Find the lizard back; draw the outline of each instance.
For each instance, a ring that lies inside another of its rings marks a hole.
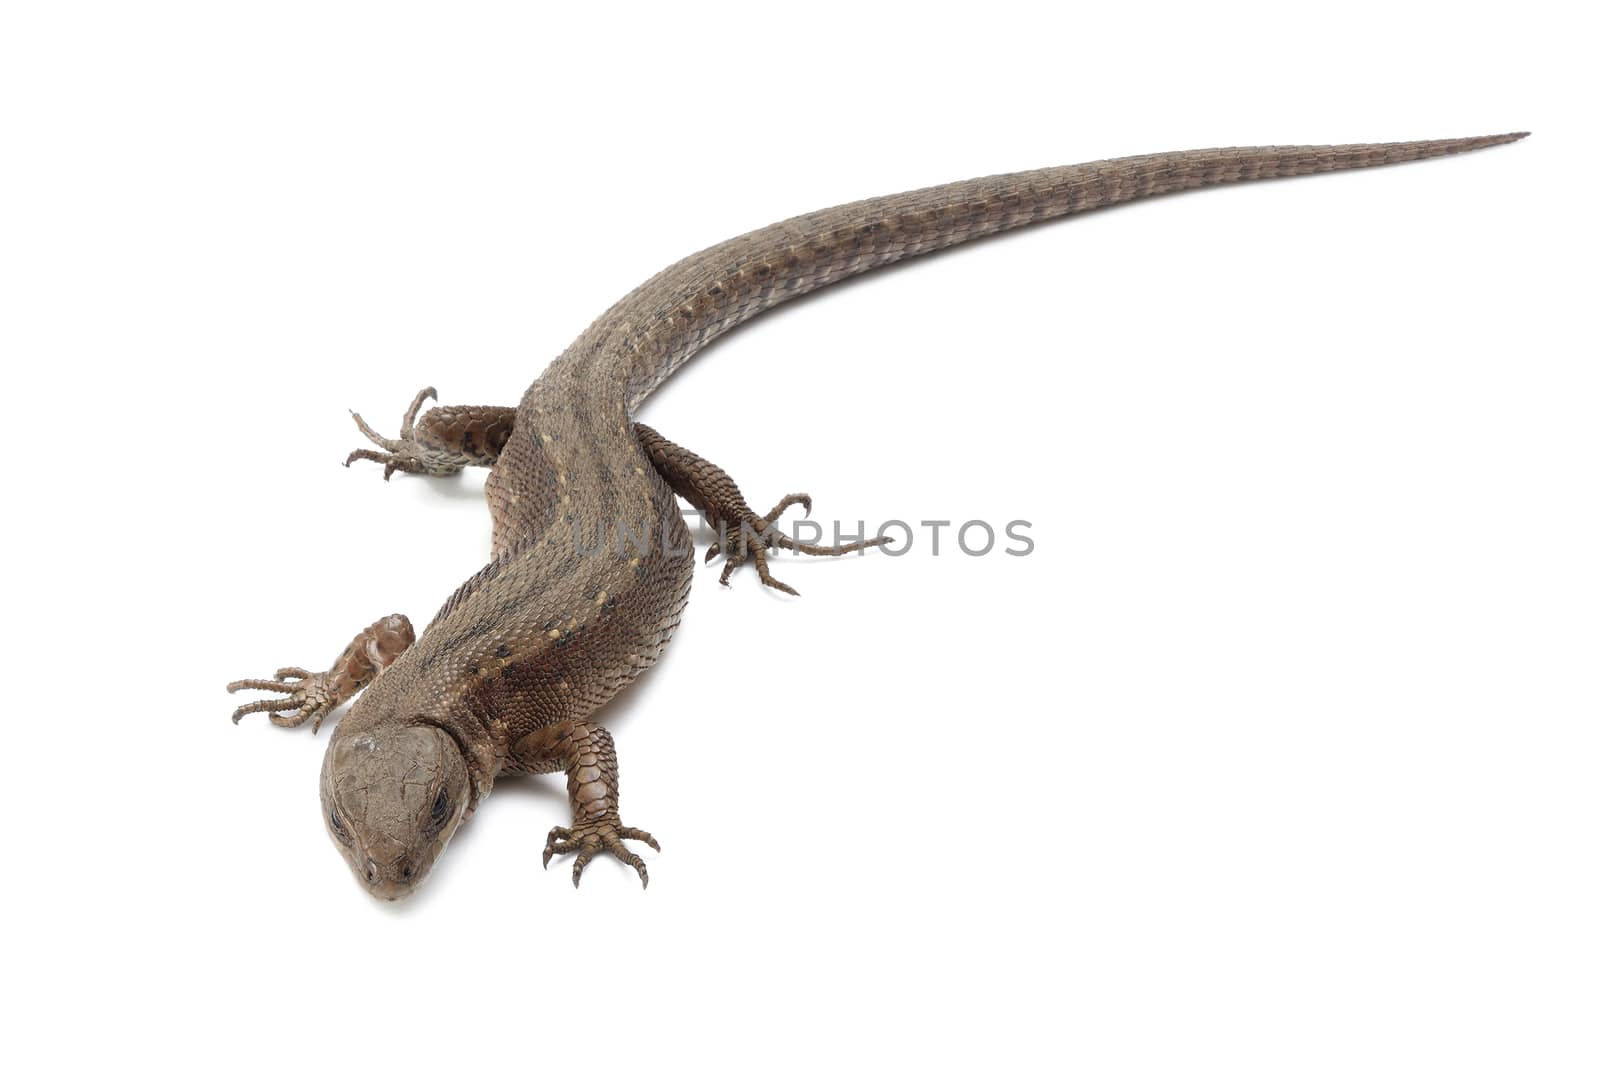
[[[658,657],[681,617],[692,575],[688,534],[674,496],[636,440],[632,419],[638,405],[703,346],[763,310],[876,267],[1014,228],[1133,200],[1207,186],[1384,165],[1463,152],[1520,139],[1523,133],[1444,140],[1334,146],[1227,148],[1146,155],[981,178],[855,202],[798,216],[706,248],[656,274],[601,315],[529,388],[517,409],[515,426],[488,480],[487,494],[494,521],[495,562],[457,594],[394,674],[426,673],[426,691],[449,689],[477,708],[493,707],[514,734],[601,705]],[[588,556],[580,546],[593,536],[607,537],[604,550]]]

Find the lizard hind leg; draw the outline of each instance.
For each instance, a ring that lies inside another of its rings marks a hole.
[[[721,553],[727,557],[720,580],[725,586],[736,568],[753,558],[762,584],[795,596],[798,591],[770,575],[768,551],[784,549],[811,556],[839,556],[892,542],[892,537],[877,537],[843,545],[823,546],[796,541],[778,529],[777,521],[788,508],[800,504],[809,517],[813,499],[802,492],[787,495],[765,514],[757,514],[745,499],[732,478],[717,465],[672,442],[641,422],[634,425],[637,438],[661,476],[675,492],[689,501],[717,531],[717,540],[708,550],[705,558],[708,563]]]
[[[419,391],[402,418],[399,438],[390,439],[375,432],[357,412],[350,412],[360,431],[381,450],[355,449],[345,460],[346,467],[358,459],[383,464],[385,481],[397,470],[440,478],[454,475],[469,466],[493,467],[515,424],[515,408],[483,405],[439,406],[418,417],[424,401],[438,398],[432,386]]]

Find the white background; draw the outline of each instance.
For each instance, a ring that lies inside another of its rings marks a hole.
[[[578,5],[82,4],[9,4],[0,18],[0,250],[7,456],[4,1039],[15,1062],[105,1054],[248,1062],[618,1062],[1595,1063],[1600,1051],[1597,907],[1600,378],[1593,335],[1595,142],[1587,35],[1550,5],[1039,5],[709,5],[575,13]],[[619,740],[625,818],[660,837],[647,893],[622,866],[599,859],[575,892],[564,862],[539,870],[544,831],[567,818],[560,779],[503,783],[410,904],[383,907],[356,886],[320,826],[315,781],[326,737],[229,722],[224,681],[290,663],[322,668],[357,628],[392,610],[421,622],[488,557],[481,471],[445,484],[338,465],[357,440],[346,406],[390,430],[417,387],[436,385],[444,402],[508,403],[606,305],[666,263],[731,234],[827,204],[986,173],[1167,149],[1451,136],[1533,129],[1514,147],[1415,166],[1178,196],[1047,227],[891,271],[771,314],[716,345],[647,405],[648,422],[730,469],[757,504],[805,488],[823,520],[1031,520],[1038,551],[1024,559],[931,553],[777,565],[799,601],[703,571],[671,652],[605,719]]]

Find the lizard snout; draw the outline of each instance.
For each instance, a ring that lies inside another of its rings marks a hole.
[[[404,884],[409,884],[414,876],[416,870],[415,865],[407,858],[399,863],[394,880]],[[382,879],[382,873],[376,861],[370,859],[366,861],[364,874],[366,881],[370,884],[378,884]]]
[[[367,889],[371,895],[386,901],[395,901],[409,896],[416,886],[416,870],[412,864],[402,865],[399,869],[386,872],[373,861],[367,861],[362,872]]]

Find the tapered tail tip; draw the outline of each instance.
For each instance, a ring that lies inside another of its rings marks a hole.
[[[1484,148],[1506,144],[1521,140],[1529,136],[1529,131],[1516,131],[1507,133],[1458,138],[1421,143],[1432,148],[1426,155],[1449,154],[1473,151]]]
[[[1519,131],[1506,133],[1459,138],[1448,141],[1438,142],[1442,144],[1454,144],[1462,149],[1469,150],[1506,144],[1518,141],[1529,136],[1529,131]]]

